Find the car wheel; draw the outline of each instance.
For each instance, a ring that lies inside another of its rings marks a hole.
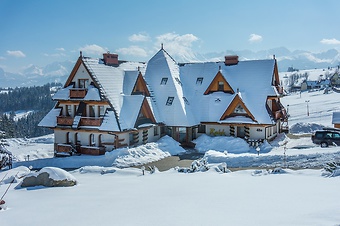
[[[322,142],[321,145],[322,148],[328,147],[328,143],[324,142]]]

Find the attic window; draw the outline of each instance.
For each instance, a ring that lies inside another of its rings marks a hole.
[[[186,97],[183,97],[184,102],[188,105],[190,105],[188,99],[187,101]]]
[[[219,81],[218,84],[218,91],[224,91],[224,82],[223,81]]]
[[[165,77],[163,78],[162,79],[160,84],[162,85],[166,85],[166,84],[168,80],[169,79]]]
[[[196,85],[202,85],[203,79],[203,77],[198,77],[196,81]]]
[[[175,97],[168,97],[166,104],[167,106],[171,106],[173,102],[174,98]]]
[[[239,105],[235,108],[234,113],[246,113],[245,109],[240,105]]]

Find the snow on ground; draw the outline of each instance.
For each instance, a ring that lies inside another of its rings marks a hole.
[[[6,203],[0,211],[1,226],[18,225],[113,225],[326,225],[340,225],[340,198],[339,194],[340,178],[340,169],[336,170],[332,177],[322,169],[327,162],[340,161],[340,147],[321,148],[311,142],[310,133],[324,126],[331,126],[331,116],[333,111],[339,111],[338,99],[340,94],[334,93],[324,94],[320,92],[293,94],[282,99],[282,103],[287,107],[290,115],[289,125],[294,136],[281,135],[271,142],[261,145],[259,154],[255,148],[250,148],[243,140],[234,138],[201,136],[195,141],[199,152],[205,153],[202,161],[206,161],[210,164],[219,164],[223,162],[230,168],[236,167],[257,168],[253,170],[242,170],[226,173],[213,167],[206,172],[180,173],[177,167],[163,172],[147,173],[143,176],[142,171],[136,168],[120,168],[151,162],[172,155],[179,154],[186,151],[169,137],[163,137],[160,141],[133,148],[119,149],[102,156],[75,156],[64,158],[53,158],[53,135],[29,139],[8,139],[3,141],[15,156],[14,170],[0,171],[0,196],[11,186],[5,197]],[[70,172],[77,180],[77,186],[46,188],[41,186],[30,188],[20,188],[20,178],[30,172],[29,167],[38,168],[47,166],[79,169]],[[310,112],[307,116],[307,100]],[[291,168],[314,168],[296,170]],[[25,161],[29,154],[31,161]],[[14,178],[14,185],[9,184]]]
[[[13,121],[18,121],[18,120],[23,118],[27,118],[28,115],[34,112],[34,110],[19,110],[14,112],[15,114],[13,119],[15,120]],[[5,112],[5,115],[6,113],[9,118],[11,112]]]
[[[73,187],[57,187],[51,188],[39,187],[14,189],[16,182],[11,188],[6,196],[6,204],[0,212],[1,226],[26,225],[48,225],[52,226],[91,225],[163,225],[263,225],[339,225],[340,219],[340,198],[338,191],[340,184],[340,177],[323,177],[320,170],[278,170],[276,174],[263,170],[243,170],[230,173],[218,173],[213,171],[194,173],[179,173],[173,169],[164,172],[148,173],[143,176],[141,170],[132,168],[125,169],[111,168],[109,173],[102,173],[102,167],[84,167],[70,173],[77,179],[77,185]],[[0,189],[1,194],[6,190],[9,184],[1,184]],[[6,172],[0,172],[1,179]]]

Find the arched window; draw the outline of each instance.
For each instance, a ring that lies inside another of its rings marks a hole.
[[[91,146],[95,146],[95,141],[94,134],[90,134],[89,141],[89,145]]]

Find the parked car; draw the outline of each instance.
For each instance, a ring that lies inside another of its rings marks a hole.
[[[313,142],[313,143],[322,145],[320,146],[322,147],[327,147],[330,145],[336,145],[336,146],[340,145],[340,130],[329,128],[324,128],[323,130],[319,130],[314,133],[311,138]]]

